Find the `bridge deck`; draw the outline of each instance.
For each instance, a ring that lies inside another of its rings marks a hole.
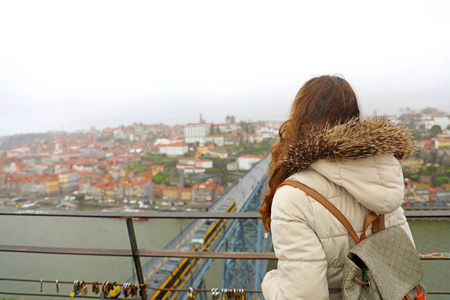
[[[168,284],[171,275],[175,272],[184,275],[178,281],[170,283],[175,284],[182,289],[186,283],[193,285],[195,279],[197,281],[205,275],[212,262],[211,260],[199,259],[186,260],[169,258],[153,258],[143,265],[144,281],[153,286],[161,286],[161,284]],[[268,162],[269,158],[265,158],[256,165],[250,170],[209,207],[208,213],[223,212],[223,205],[235,201],[236,205],[236,212],[242,211],[256,187],[262,184],[267,172]],[[162,250],[182,250],[189,251],[193,249],[192,238],[208,220],[200,219],[192,222],[170,242]],[[228,220],[224,229],[221,233],[214,236],[206,250],[211,251],[217,251],[222,248],[227,236],[231,232],[236,220]],[[157,292],[149,290],[149,295],[154,297]],[[176,299],[177,294],[170,295],[170,299]],[[187,264],[186,271],[182,268],[183,264]]]

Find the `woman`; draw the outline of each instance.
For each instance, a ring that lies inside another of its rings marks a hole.
[[[300,89],[292,106],[290,118],[280,127],[278,142],[273,146],[270,166],[269,189],[259,210],[266,230],[271,233],[275,253],[278,259],[278,269],[267,272],[262,283],[262,288],[265,299],[341,299],[340,292],[345,254],[355,244],[347,231],[322,205],[302,191],[290,186],[276,187],[287,179],[296,180],[316,190],[336,206],[347,218],[360,237],[365,217],[370,211],[379,214],[385,214],[385,227],[398,226],[403,228],[412,241],[412,236],[401,206],[404,194],[403,174],[398,160],[407,156],[415,150],[410,131],[383,119],[359,120],[360,112],[355,94],[348,82],[342,78],[333,76],[321,76],[310,80]]]

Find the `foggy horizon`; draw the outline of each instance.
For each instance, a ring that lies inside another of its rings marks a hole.
[[[162,121],[156,122],[152,122],[149,120],[142,120],[130,121],[126,123],[114,123],[113,121],[109,124],[101,126],[101,124],[95,125],[87,125],[83,127],[75,128],[55,128],[41,131],[19,132],[10,134],[0,135],[0,138],[17,135],[36,134],[42,134],[54,132],[65,132],[67,133],[84,132],[90,131],[93,126],[98,132],[108,128],[117,128],[123,126],[127,127],[136,124],[150,125],[161,124],[171,126],[175,126],[179,125],[183,126],[189,123],[198,123],[200,119],[200,113],[189,121],[177,123],[170,123]],[[216,124],[225,123],[225,119],[227,115],[236,117],[236,124],[242,121],[247,122],[265,121],[278,122],[283,122],[288,118],[288,113],[284,119],[268,118],[262,119],[250,118],[239,119],[233,113],[225,114],[223,118],[215,120],[209,119],[207,113],[206,115],[202,113],[202,117],[206,123],[211,123]],[[375,109],[373,112],[362,112],[362,118],[372,117],[374,112],[376,112],[378,116],[394,115],[399,116],[403,113],[407,113],[405,109],[409,108],[412,113],[419,113],[423,109],[430,107],[430,105],[415,109],[410,107],[399,108],[401,109],[397,112],[381,114]],[[431,107],[447,114],[450,112],[442,110],[438,107]]]
[[[74,3],[47,0],[43,1],[6,2],[0,3],[0,100],[3,106],[0,112],[0,136],[43,132],[88,130],[92,125],[99,129],[136,123],[173,125],[197,122],[201,113],[208,122],[223,122],[226,115],[233,115],[238,120],[286,120],[297,90],[310,78],[324,74],[341,75],[352,85],[358,97],[363,116],[397,114],[406,107],[416,110],[431,107],[450,113],[450,40],[445,38],[450,30],[450,19],[446,16],[450,3],[446,1],[403,1],[393,2],[383,1],[373,4],[350,1],[344,4],[331,1],[320,3],[301,3],[290,1],[273,5],[257,1],[217,3],[202,1],[159,3],[147,2],[121,3],[113,1],[78,1]]]

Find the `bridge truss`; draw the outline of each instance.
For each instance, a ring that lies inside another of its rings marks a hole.
[[[230,228],[230,238],[226,240],[224,251],[229,252],[270,252],[270,242],[266,241],[263,227],[260,221],[252,219],[237,219]],[[241,260],[229,259],[224,261],[222,281],[222,287],[225,288],[227,287],[260,289],[260,285],[267,268],[267,261],[255,260]],[[256,212],[261,202],[262,196],[262,190],[266,182],[266,175],[254,189],[245,204],[241,209],[241,212]]]

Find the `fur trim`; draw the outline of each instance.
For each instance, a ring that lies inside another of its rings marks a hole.
[[[381,118],[363,120],[353,119],[344,124],[331,127],[319,128],[314,128],[303,135],[300,139],[295,141],[284,158],[284,163],[289,171],[294,173],[302,171],[309,167],[312,163],[320,159],[326,159],[333,162],[337,161],[354,160],[388,153],[392,154],[398,159],[402,159],[412,154],[416,149],[412,136],[413,133],[403,125],[397,125],[388,120]]]

